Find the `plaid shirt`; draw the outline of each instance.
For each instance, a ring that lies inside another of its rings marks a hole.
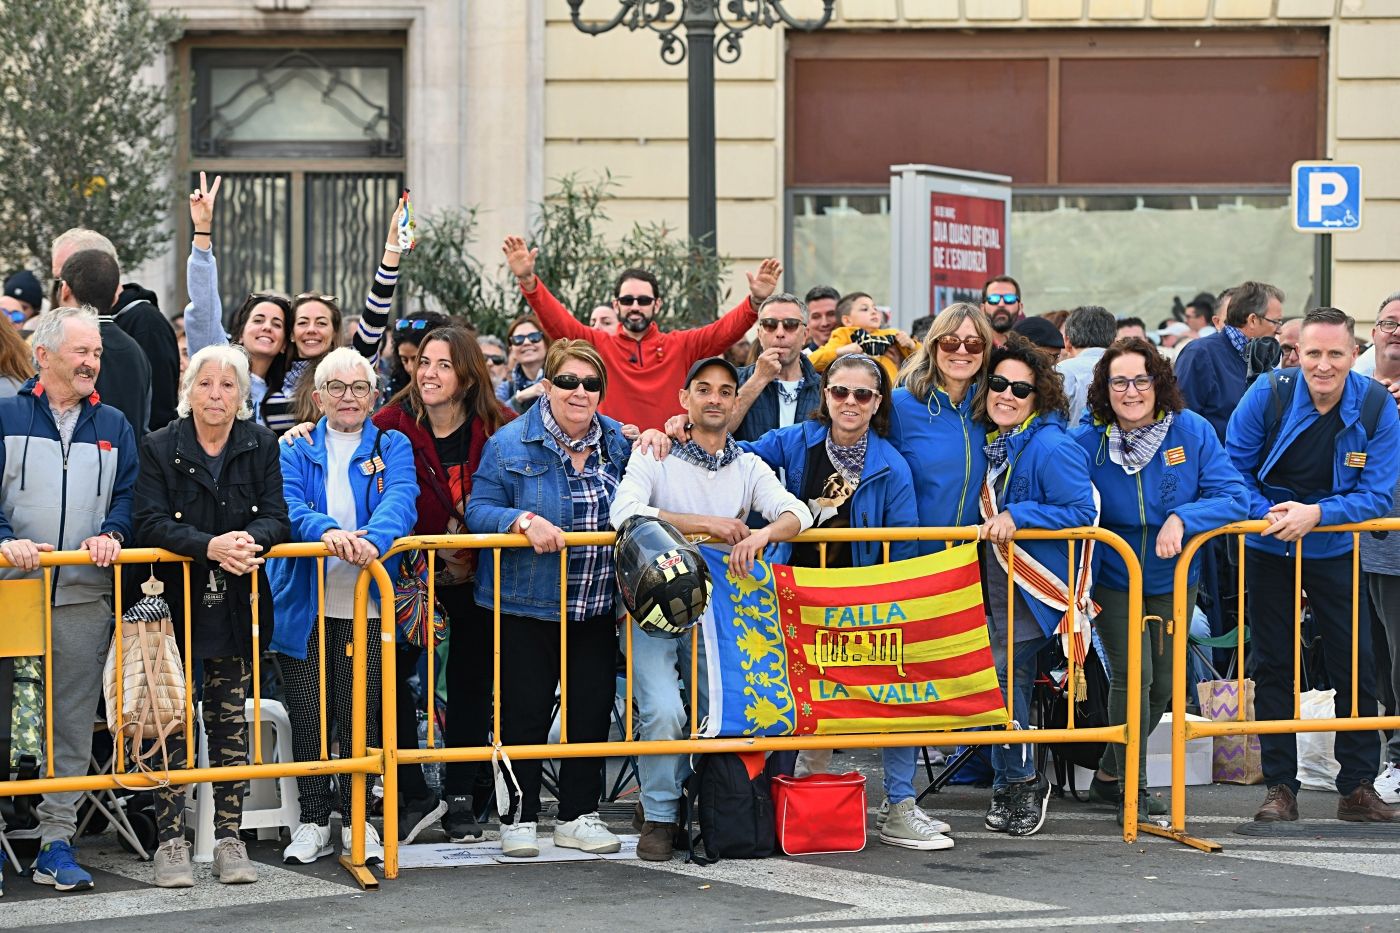
[[[545,445],[560,456],[572,503],[572,522],[563,530],[576,532],[608,530],[610,508],[622,473],[617,464],[601,458],[602,443],[593,449],[581,471],[575,471],[568,452],[546,431]],[[567,614],[570,621],[577,621],[612,612],[615,592],[613,547],[607,546],[584,546],[569,548],[567,574]]]
[[[1249,340],[1242,331],[1226,324],[1223,328],[1223,332],[1236,351],[1243,358],[1248,359],[1247,349]]]

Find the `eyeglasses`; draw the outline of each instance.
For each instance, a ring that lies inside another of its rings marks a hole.
[[[981,354],[985,348],[985,341],[979,336],[960,337],[952,334],[937,337],[937,346],[947,353],[957,352],[960,347],[970,354]]]
[[[1377,321],[1375,324],[1375,328],[1387,334],[1394,334],[1400,326],[1400,321],[1392,319]]]
[[[554,387],[569,392],[576,390],[581,385],[587,393],[601,393],[604,384],[602,378],[597,376],[580,377],[574,374],[563,373],[555,376],[550,380]]]
[[[506,361],[504,357],[493,355],[487,355],[485,358],[489,365],[497,366],[504,365]]]
[[[371,392],[373,388],[369,382],[364,380],[358,380],[352,383],[347,383],[340,380],[331,380],[326,383],[323,388],[332,398],[343,399],[348,389],[354,398],[361,399],[366,398]]]
[[[1012,293],[1003,295],[989,294],[984,299],[986,303],[995,306],[999,304],[1015,304],[1019,302],[1019,294]]]
[[[853,395],[858,403],[865,404],[880,395],[878,391],[864,387],[851,388],[846,386],[833,384],[828,386],[826,391],[837,401],[844,401]]]
[[[1275,319],[1266,317],[1262,317],[1261,320],[1273,326],[1276,331],[1280,329],[1285,321],[1281,318]]]
[[[1298,353],[1298,346],[1289,344],[1280,344],[1281,355],[1285,358]]]
[[[771,333],[777,330],[780,325],[786,332],[790,333],[794,332],[804,325],[800,318],[786,318],[782,319],[774,318],[759,319],[758,324],[762,329]]]
[[[656,300],[653,296],[641,296],[623,295],[616,298],[617,303],[624,307],[631,307],[634,305],[641,307],[648,307],[654,304]]]
[[[1035,392],[1035,386],[1031,383],[1020,381],[1013,382],[1000,375],[991,375],[988,380],[988,388],[990,392],[996,393],[1005,392],[1008,388],[1017,399],[1025,399]]]
[[[1142,374],[1130,379],[1126,377],[1113,377],[1108,380],[1108,385],[1111,391],[1120,394],[1125,393],[1130,385],[1140,392],[1145,392],[1153,386],[1155,379],[1149,374]]]
[[[293,303],[300,303],[312,300],[335,305],[338,301],[337,296],[329,294],[324,294],[308,291],[296,295],[293,299]]]
[[[544,335],[540,330],[526,334],[514,334],[510,336],[510,343],[514,346],[523,346],[527,341],[531,343],[539,343],[544,339]]]

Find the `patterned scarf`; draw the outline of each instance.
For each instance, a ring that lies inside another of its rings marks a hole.
[[[858,485],[864,468],[868,445],[869,431],[867,430],[854,445],[842,446],[835,443],[830,433],[826,436],[825,445],[826,453],[832,464],[852,488]]]
[[[724,448],[718,456],[711,454],[692,439],[683,444],[672,449],[671,456],[675,456],[684,461],[712,472],[716,472],[735,461],[742,452],[731,434],[727,435]]]
[[[1163,442],[1174,419],[1173,413],[1167,413],[1158,420],[1139,428],[1123,431],[1115,424],[1108,426],[1108,449],[1110,460],[1122,467],[1129,476],[1141,471],[1152,460]]]
[[[520,365],[516,364],[512,369],[509,378],[513,393],[517,393],[538,383],[544,376],[544,370],[542,366],[536,378],[532,379],[526,376]]]
[[[1036,412],[1031,414],[1027,419],[1010,431],[995,430],[987,433],[987,441],[984,445],[984,453],[987,458],[989,467],[992,474],[996,474],[1007,462],[1009,454],[1007,446],[1009,439],[1027,429],[1036,419],[1040,413]]]
[[[564,432],[553,415],[547,399],[543,404],[537,405],[544,427],[552,438],[562,449],[580,453],[599,446],[602,436],[602,425],[595,413],[586,436],[581,440],[572,438]]]
[[[1249,340],[1242,331],[1226,324],[1222,330],[1236,351],[1243,358],[1247,358],[1247,349]]]

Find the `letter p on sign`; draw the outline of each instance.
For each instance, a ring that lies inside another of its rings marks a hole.
[[[1327,162],[1297,162],[1292,169],[1293,227],[1299,231],[1321,233],[1350,232],[1360,229],[1362,206],[1360,166]]]

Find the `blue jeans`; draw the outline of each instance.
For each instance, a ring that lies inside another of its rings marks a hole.
[[[690,704],[682,697],[680,680],[690,689],[691,661],[691,638],[688,634],[677,639],[658,638],[645,634],[634,620],[632,624],[632,669],[634,702],[642,740],[674,740],[688,737],[687,724]],[[646,820],[659,823],[677,823],[683,783],[691,771],[689,757],[682,755],[644,755],[638,757],[641,799]],[[698,716],[703,721],[707,713],[708,693],[707,666],[702,635],[698,642]],[[622,649],[626,650],[625,631],[621,637]]]
[[[1036,661],[1040,651],[1052,641],[1051,637],[1040,636],[1015,643],[1013,692],[1014,696],[1014,721],[1024,729],[1029,723],[1033,684],[1037,671]],[[994,774],[993,788],[1002,788],[1010,784],[1030,781],[1036,774],[1034,745],[1019,744],[1005,745],[992,745],[991,757]],[[991,646],[1000,686],[1005,698],[1007,678],[1007,647],[1005,639],[992,632]]]
[[[914,746],[888,747],[882,750],[883,781],[885,794],[892,805],[916,797],[913,780],[917,765],[919,748]]]

